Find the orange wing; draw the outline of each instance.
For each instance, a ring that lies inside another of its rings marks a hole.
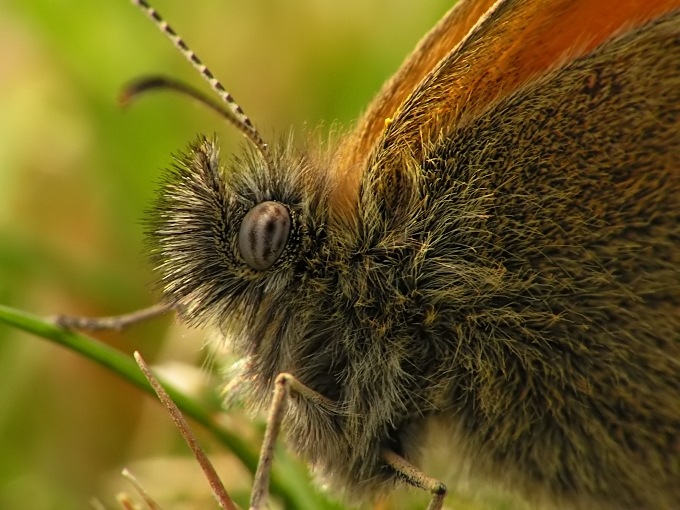
[[[338,187],[335,204],[342,209],[346,206],[353,206],[359,179],[365,168],[372,149],[385,130],[387,119],[391,118],[418,85],[453,48],[464,38],[482,15],[493,5],[496,0],[460,0],[419,43],[392,78],[386,82],[363,116],[353,134],[344,140],[339,150],[337,171]]]
[[[537,76],[578,57],[623,31],[640,26],[680,7],[680,0],[499,0],[489,8],[490,1],[464,0],[448,14],[418,46],[416,50],[378,96],[353,135],[349,137],[340,150],[337,169],[338,187],[334,201],[340,214],[349,214],[355,202],[361,176],[366,169],[375,165],[382,167],[397,165],[404,155],[418,157],[424,142],[430,141],[483,112],[491,103],[513,92]]]

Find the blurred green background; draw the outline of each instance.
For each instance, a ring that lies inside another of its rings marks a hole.
[[[146,96],[123,112],[115,102],[121,86],[132,78],[151,73],[168,74],[204,87],[197,75],[142,13],[125,0],[71,1],[45,0],[2,0],[0,10],[0,302],[38,314],[111,315],[154,304],[153,275],[143,252],[141,217],[150,202],[161,170],[198,133],[219,133],[225,155],[238,148],[242,138],[213,113],[179,96],[163,93]],[[113,508],[115,491],[127,487],[118,474],[122,466],[130,466],[161,501],[165,489],[174,491],[171,508],[214,508],[197,467],[188,458],[167,416],[155,402],[98,366],[43,340],[0,326],[0,509],[89,509],[93,497]],[[299,133],[322,124],[326,131],[334,121],[349,126],[424,33],[449,9],[452,0],[348,0],[333,3],[325,0],[250,1],[206,0],[190,2],[159,0],[153,3],[239,101],[266,139],[291,129]],[[122,334],[103,334],[98,337],[126,352],[141,350],[149,360],[174,360],[201,367],[204,332],[187,330],[166,317]],[[214,453],[232,485],[246,493],[249,481],[227,453]],[[258,444],[258,434],[236,415],[231,425]],[[210,376],[196,372],[199,382],[207,383]],[[390,508],[407,508],[401,499]]]

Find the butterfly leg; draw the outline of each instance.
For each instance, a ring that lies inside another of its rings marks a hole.
[[[445,485],[436,479],[428,476],[392,450],[383,450],[382,455],[387,464],[406,480],[411,485],[427,491],[433,495],[426,510],[441,510],[447,490]]]
[[[60,326],[70,330],[94,331],[109,330],[120,331],[132,325],[152,319],[168,312],[173,308],[169,305],[161,303],[126,314],[114,316],[97,318],[59,315],[53,321]]]
[[[249,510],[259,510],[263,508],[267,496],[275,443],[277,439],[290,395],[294,393],[309,402],[324,408],[331,409],[335,408],[335,402],[304,385],[289,373],[282,373],[276,376],[274,393],[269,412],[265,434],[254,480]]]

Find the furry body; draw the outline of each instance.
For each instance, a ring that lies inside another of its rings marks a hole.
[[[626,509],[680,508],[680,96],[680,11],[674,12],[524,84],[514,92],[493,102],[484,112],[465,119],[386,165],[372,164],[361,177],[354,215],[333,213],[333,152],[320,156],[300,154],[286,144],[275,152],[273,170],[250,154],[223,169],[214,141],[199,140],[168,177],[151,224],[151,237],[167,297],[190,322],[218,326],[247,362],[241,376],[254,407],[268,405],[275,376],[284,371],[338,404],[329,410],[295,397],[284,422],[290,444],[307,459],[325,482],[360,500],[388,491],[399,479],[381,460],[379,450],[387,446],[417,465],[424,431],[429,419],[446,420],[456,432],[456,444],[474,474],[511,485],[529,499],[537,493],[561,507]],[[293,232],[279,263],[263,273],[244,266],[236,242],[240,222],[251,207],[267,199],[285,204],[293,220]]]

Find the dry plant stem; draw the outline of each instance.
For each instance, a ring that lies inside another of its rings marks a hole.
[[[426,510],[441,510],[447,490],[445,485],[436,479],[428,476],[411,464],[408,461],[391,450],[383,450],[382,455],[387,464],[404,478],[409,484],[427,491],[433,495]]]
[[[123,510],[139,510],[135,504],[131,499],[128,494],[124,493],[120,493],[116,497],[117,502]]]
[[[271,404],[264,438],[253,485],[249,510],[263,510],[267,496],[275,443],[278,436],[288,401],[292,391],[310,403],[318,405],[327,409],[335,408],[335,403],[322,395],[304,385],[289,373],[280,373],[275,381],[274,395]]]
[[[172,307],[166,304],[158,304],[127,314],[115,316],[95,318],[87,317],[65,316],[61,315],[54,318],[55,323],[69,330],[94,331],[108,330],[121,331],[126,328],[135,324],[146,321],[171,311]]]
[[[221,508],[225,510],[237,510],[237,507],[228,494],[212,464],[195,438],[182,414],[174,403],[151,372],[147,364],[138,352],[134,352],[134,356],[140,368],[158,396],[159,399],[168,411],[177,427],[196,458],[204,473]]]
[[[154,500],[153,500],[133,474],[126,468],[122,472],[122,476],[128,480],[138,493],[149,510],[162,510],[159,504]]]

